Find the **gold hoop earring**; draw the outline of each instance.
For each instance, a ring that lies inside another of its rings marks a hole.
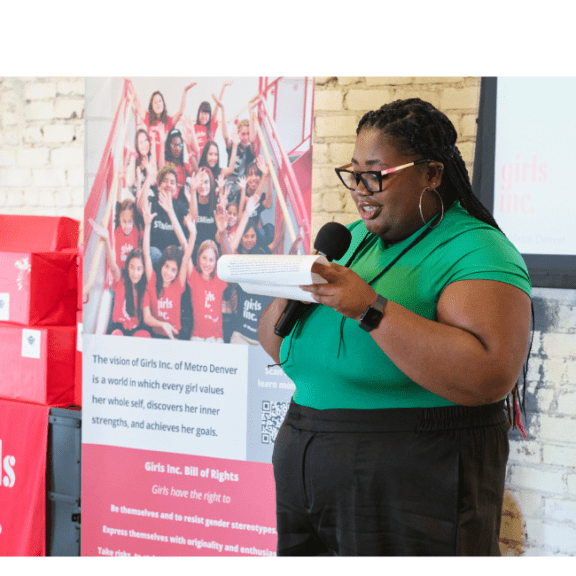
[[[437,195],[440,200],[441,204],[441,217],[439,222],[434,226],[430,226],[430,228],[437,228],[441,223],[444,217],[444,207],[442,198],[438,191],[434,188],[430,187],[425,187],[420,196],[419,207],[422,220],[424,224],[428,224],[427,223],[424,218],[422,208],[422,199],[423,195],[427,190],[431,190]]]

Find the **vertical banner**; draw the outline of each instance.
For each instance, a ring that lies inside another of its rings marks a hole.
[[[46,462],[49,407],[0,399],[0,474],[0,556],[45,556],[46,550]]]
[[[217,262],[222,254],[301,254],[310,252],[313,78],[99,78],[86,81],[86,183],[83,333],[83,444],[82,499],[83,516],[92,520],[82,526],[81,555],[128,556],[273,556],[276,549],[275,497],[271,461],[274,441],[295,387],[257,343],[257,326],[260,315],[272,298],[246,293],[238,285],[226,283],[217,276]]]

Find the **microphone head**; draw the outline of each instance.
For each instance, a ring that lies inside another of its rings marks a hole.
[[[329,261],[337,260],[343,257],[350,245],[352,237],[351,232],[343,225],[337,222],[328,222],[319,230],[313,247],[319,252],[325,255]]]

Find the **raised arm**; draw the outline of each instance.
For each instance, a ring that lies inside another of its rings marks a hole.
[[[147,281],[151,280],[154,271],[150,254],[150,238],[151,224],[153,219],[158,213],[151,214],[151,208],[150,203],[147,199],[143,206],[142,214],[145,226],[143,237],[143,249],[145,270]]]
[[[235,125],[232,132],[232,154],[231,152],[229,163],[227,167],[222,169],[220,173],[225,177],[232,173],[234,170],[236,162],[237,152],[239,141],[238,129],[236,125]],[[225,125],[223,122],[223,126]]]
[[[249,132],[250,144],[254,144],[256,137],[256,131],[254,122],[254,118],[255,110],[261,100],[261,96],[259,96],[249,103]]]
[[[184,219],[185,226],[186,225],[190,233],[188,241],[183,257],[180,269],[179,278],[181,286],[185,287],[186,278],[192,271],[193,264],[192,259],[192,255],[197,235],[197,231],[195,223],[188,213]]]
[[[183,251],[185,250],[187,242],[183,231],[174,209],[172,195],[168,192],[160,190],[158,200],[159,204],[167,213],[173,226],[176,236]]]
[[[201,180],[200,177],[200,170],[191,176],[190,181],[190,186],[191,192],[190,196],[189,213],[195,223],[198,219],[198,208],[197,191],[200,185]]]
[[[238,246],[243,235],[245,231],[250,215],[259,205],[259,203],[255,195],[248,199],[245,210],[241,217],[237,228],[233,236],[230,241],[230,246],[233,252],[236,253]]]
[[[173,117],[173,121],[174,127],[178,123],[184,112],[186,104],[186,100],[187,92],[198,83],[194,82],[185,87],[183,91],[180,107],[179,109]]]
[[[266,194],[263,202],[262,203],[265,208],[271,208],[272,204],[272,189],[270,183],[270,173],[269,168],[266,162],[263,157],[259,156],[256,161],[258,167],[263,175],[255,194],[259,199],[261,195],[263,187],[266,186]]]
[[[152,179],[156,180],[156,171],[154,167],[149,166],[145,180],[141,190],[138,192],[137,201],[137,208],[140,213],[143,214],[144,204],[148,202],[148,194],[150,187]]]
[[[105,242],[107,263],[115,282],[119,281],[121,277],[121,271],[116,261],[109,234],[108,229],[96,223],[93,219],[89,219],[88,221],[91,225],[95,233]]]
[[[137,113],[140,117],[140,118],[143,123],[146,116],[147,109],[146,111],[146,109],[142,104],[137,95],[136,91],[132,89],[133,98],[134,96],[133,105]]]

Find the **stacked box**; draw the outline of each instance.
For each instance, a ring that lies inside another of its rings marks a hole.
[[[41,407],[50,411],[69,406],[75,402],[79,279],[78,274],[79,255],[78,242],[79,222],[67,218],[26,216],[0,216],[0,344],[2,367],[0,374],[0,421],[16,412],[16,407],[25,414],[28,406],[30,412]],[[62,442],[49,449],[46,461],[46,445],[38,442],[33,446],[26,446],[26,458],[43,457],[42,475],[48,470],[48,499],[46,492],[47,484],[39,482],[28,487],[26,497],[36,503],[31,517],[21,519],[27,523],[42,521],[48,529],[46,537],[51,555],[76,555],[78,529],[76,525],[58,528],[69,515],[80,517],[80,494],[61,494],[51,479],[71,476],[67,461],[79,463],[79,457],[66,458],[72,446]],[[18,517],[13,515],[11,522],[15,526],[3,526],[2,530],[15,530]],[[31,553],[44,555],[46,547],[36,548],[28,547]],[[68,536],[73,540],[71,549],[65,546]],[[20,418],[23,432],[27,434],[26,422]],[[16,479],[23,483],[23,478],[16,473]],[[17,466],[24,464],[21,456]]]

